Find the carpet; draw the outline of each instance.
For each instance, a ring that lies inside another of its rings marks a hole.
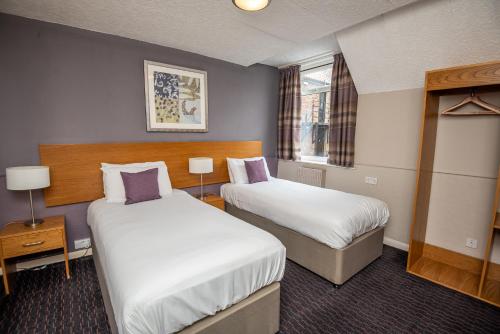
[[[407,253],[385,245],[382,257],[374,262],[338,289],[327,281],[291,261],[287,261],[286,271],[281,287],[281,334],[334,333],[500,333],[500,309],[459,293],[406,273],[405,266]],[[70,261],[72,279],[66,280],[64,276],[64,267],[62,263],[50,265],[42,270],[21,272],[17,275],[15,291],[0,303],[0,333],[110,333],[93,261],[91,256]]]

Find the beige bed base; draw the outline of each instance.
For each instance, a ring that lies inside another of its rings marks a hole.
[[[277,282],[265,287],[254,293],[242,301],[212,316],[207,317],[180,331],[179,334],[218,334],[223,333],[232,334],[252,334],[256,333],[269,334],[277,333],[279,329],[280,305],[280,283]],[[100,287],[101,290],[109,325],[113,334],[118,334],[118,328],[114,316],[113,308],[110,300],[109,293],[103,274],[103,270],[94,241],[93,235],[91,233],[93,257]]]
[[[382,255],[384,228],[380,227],[364,234],[355,239],[347,246],[341,249],[335,249],[290,229],[277,224],[267,219],[250,212],[238,208],[226,202],[226,211],[232,215],[256,226],[274,235],[283,243],[286,248],[287,258],[310,270],[322,277],[337,285],[341,285],[373,261]]]

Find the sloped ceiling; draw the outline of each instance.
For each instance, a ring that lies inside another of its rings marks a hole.
[[[287,64],[293,64],[312,57],[329,53],[334,54],[341,52],[340,47],[334,34],[330,34],[311,42],[304,43],[288,50],[284,53],[274,56],[261,62],[264,64],[278,67]]]
[[[424,71],[433,69],[482,62],[500,59],[500,0],[433,0],[419,2],[344,30],[336,34],[339,43],[354,80],[359,93],[368,93],[409,89],[424,86]]]
[[[317,51],[336,46],[333,33],[345,28],[416,1],[415,0],[273,0],[266,10],[253,13],[241,11],[234,6],[231,0],[0,0],[0,12],[116,35],[192,52],[228,61],[246,66],[261,62],[277,65],[290,59],[313,56]]]

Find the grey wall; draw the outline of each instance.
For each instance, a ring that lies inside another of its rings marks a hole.
[[[27,217],[26,194],[5,190],[4,168],[9,166],[39,164],[38,145],[42,143],[80,143],[134,141],[200,141],[223,140],[262,140],[264,154],[275,161],[278,96],[278,69],[262,65],[255,65],[248,68],[195,54],[127,39],[8,15],[0,14],[0,226],[10,220]],[[201,134],[185,133],[146,133],[143,63],[144,59],[208,71],[208,88],[209,132]],[[41,193],[36,193],[35,207],[40,216],[55,214],[66,214],[69,244],[73,249],[73,240],[89,236],[86,224],[86,204],[74,205],[45,209]],[[275,171],[275,163],[270,168]]]

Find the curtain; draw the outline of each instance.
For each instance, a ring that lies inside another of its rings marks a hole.
[[[283,69],[279,71],[280,75],[279,107],[278,116],[278,158],[286,160],[300,160],[300,134],[301,112],[301,98],[300,75],[300,66],[296,65]]]
[[[354,167],[354,150],[356,121],[358,94],[344,58],[342,54],[335,54],[334,59],[332,72],[331,89],[330,124],[328,162],[330,164],[345,167]]]

